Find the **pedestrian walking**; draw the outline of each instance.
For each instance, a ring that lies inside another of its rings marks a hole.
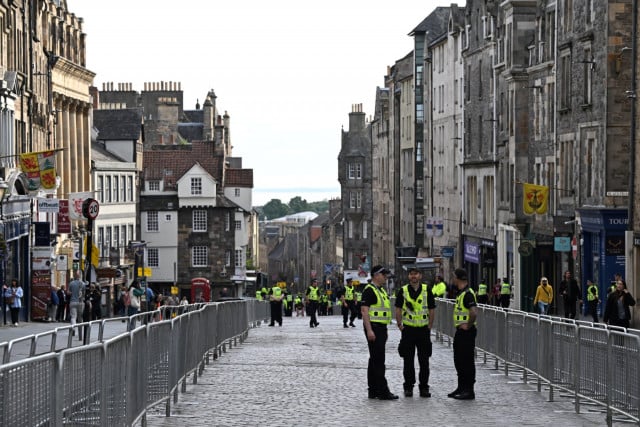
[[[355,289],[352,283],[352,279],[348,277],[347,282],[343,289],[339,291],[339,296],[341,304],[341,313],[343,317],[343,327],[346,328],[350,327],[355,327],[354,321],[357,317],[356,308],[356,300]]]
[[[599,301],[598,287],[596,283],[592,282],[591,280],[587,280],[587,315],[591,315],[594,323],[598,323],[598,316],[597,309]]]
[[[304,317],[304,306],[303,301],[300,295],[296,295],[294,302],[296,313],[296,317]]]
[[[553,290],[552,286],[548,283],[548,279],[546,277],[542,277],[539,285],[537,288],[536,293],[533,304],[537,309],[539,314],[545,315],[549,313],[549,308],[553,300]]]
[[[369,351],[369,357],[367,373],[368,391],[368,397],[371,399],[392,400],[399,398],[389,390],[387,381],[385,377],[385,346],[388,336],[387,325],[391,323],[391,308],[389,298],[383,286],[386,281],[390,271],[379,264],[371,269],[372,282],[365,287],[362,297],[362,318]]]
[[[427,284],[422,283],[422,273],[417,267],[411,267],[408,272],[409,283],[400,288],[396,294],[395,309],[395,316],[398,328],[401,332],[401,338],[398,349],[400,355],[403,359],[403,372],[404,382],[403,386],[405,398],[413,396],[413,388],[416,382],[415,369],[415,354],[417,349],[419,368],[419,389],[420,397],[431,397],[428,384],[430,374],[429,359],[432,353],[432,344],[430,338],[436,304],[434,295]]]
[[[319,302],[319,298],[318,279],[312,279],[310,286],[307,288],[305,301],[307,306],[308,314],[310,317],[310,327],[313,328],[318,326],[319,324],[316,317]]]
[[[631,316],[629,307],[635,305],[635,300],[628,291],[625,284],[622,280],[618,280],[616,284],[616,291],[610,293],[607,300],[603,318],[603,322],[613,326],[618,326],[626,328],[629,328]]]
[[[92,283],[90,286],[89,300],[91,305],[91,320],[97,320],[102,318],[102,303],[101,305],[102,293],[100,287],[96,283]]]
[[[496,279],[496,281],[493,286],[492,291],[492,300],[491,304],[495,306],[500,306],[500,299],[501,283],[501,279]],[[456,293],[457,295],[457,290]]]
[[[475,340],[477,333],[476,325],[477,309],[477,304],[475,294],[469,286],[466,269],[459,268],[454,271],[454,282],[459,292],[455,302],[453,317],[454,327],[456,328],[453,345],[454,363],[458,377],[458,384],[456,389],[452,392],[448,394],[448,397],[460,400],[468,400],[475,399],[474,387],[476,375],[474,356],[475,352]]]
[[[5,284],[3,287],[3,293],[5,304],[5,308],[9,307],[11,319],[11,324],[18,327],[19,315],[22,304],[23,290],[16,279],[12,279],[11,284],[8,288]]]
[[[572,278],[571,272],[567,270],[564,275],[564,277],[559,286],[559,294],[563,296],[564,316],[565,318],[576,319],[576,303],[578,302],[582,305],[581,291],[576,279]]]
[[[269,296],[271,316],[271,320],[269,326],[273,327],[276,322],[282,327],[282,309],[283,311],[282,303],[284,296],[282,290],[283,289],[276,285],[271,287],[269,291]]]
[[[55,321],[56,316],[59,304],[59,300],[56,287],[52,285],[51,290],[50,301],[48,307],[48,314],[47,321],[51,322]]]
[[[66,320],[67,316],[68,297],[65,289],[65,285],[63,283],[57,291],[58,300],[59,302],[56,314],[56,322],[62,322]]]
[[[75,279],[70,282],[68,289],[70,316],[70,321],[72,327],[77,323],[78,315],[82,317],[84,306],[85,287],[86,287],[85,283],[82,279],[82,274],[81,270],[76,270],[74,274]]]

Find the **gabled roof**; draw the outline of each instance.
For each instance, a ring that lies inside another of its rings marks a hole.
[[[193,144],[164,146],[156,146],[155,149],[145,151],[143,157],[143,165],[145,180],[164,180],[165,184],[165,188],[175,188],[176,181],[186,173],[194,164],[199,163],[218,183],[222,182],[222,169],[223,159],[222,155],[215,154],[215,147],[213,143],[209,142],[194,142]]]
[[[105,110],[98,109],[93,111],[93,118],[94,126],[98,131],[97,139],[105,141],[108,140],[125,140],[136,141],[142,139],[142,129],[143,119],[141,109],[137,108],[131,109]]]
[[[225,173],[225,187],[238,187],[253,188],[253,169],[227,169]]]

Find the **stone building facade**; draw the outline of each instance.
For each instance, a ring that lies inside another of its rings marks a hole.
[[[344,222],[344,270],[346,275],[348,270],[357,271],[361,274],[367,275],[370,267],[372,247],[372,171],[370,126],[366,123],[365,116],[361,104],[354,104],[349,115],[349,129],[342,132],[341,149],[338,158],[338,180],[341,186],[342,213]]]

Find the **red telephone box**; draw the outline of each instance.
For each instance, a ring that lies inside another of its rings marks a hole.
[[[190,303],[205,302],[211,302],[211,290],[210,281],[205,278],[191,278],[191,298]]]

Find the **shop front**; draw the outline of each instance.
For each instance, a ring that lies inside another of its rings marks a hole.
[[[628,211],[624,209],[578,209],[582,235],[580,240],[581,256],[581,288],[584,294],[586,279],[597,283],[601,302],[599,309],[602,313],[603,304],[606,299],[607,291],[616,273],[624,277],[626,264],[625,249],[625,234],[628,224]]]

